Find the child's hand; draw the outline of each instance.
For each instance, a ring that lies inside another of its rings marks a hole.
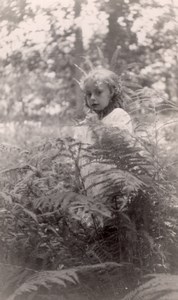
[[[88,113],[86,117],[81,123],[80,121],[80,125],[86,125],[95,124],[99,122],[99,118],[98,118],[97,114],[93,113],[89,113],[89,115]]]
[[[86,117],[85,119],[87,123],[90,122],[94,123],[98,123],[99,119],[97,114],[93,113],[89,113]]]

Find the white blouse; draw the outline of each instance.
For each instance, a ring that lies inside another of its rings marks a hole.
[[[98,199],[102,195],[103,187],[103,181],[110,180],[114,177],[118,177],[118,171],[113,176],[113,173],[109,175],[103,174],[104,172],[109,173],[108,170],[112,168],[117,166],[112,166],[109,164],[104,164],[94,161],[94,162],[87,158],[86,158],[88,154],[87,151],[88,146],[94,144],[94,139],[93,134],[87,122],[77,127],[75,131],[74,138],[84,144],[80,152],[79,159],[79,165],[81,177],[82,177],[84,186],[87,192],[87,195]],[[117,128],[121,130],[127,131],[129,136],[132,136],[133,131],[131,119],[128,113],[124,111],[124,110],[120,108],[116,108],[109,114],[100,121],[101,123],[107,127],[113,127]],[[93,120],[93,124],[95,123]],[[103,200],[103,196],[102,197]]]
[[[131,119],[128,113],[122,109],[120,108],[116,108],[99,122],[107,127],[116,127],[121,130],[127,130],[130,135],[132,135],[133,131]],[[93,138],[92,137],[92,133],[90,129],[89,128],[89,124],[88,126],[86,121],[79,126],[76,127],[74,134],[74,138],[79,141],[83,143],[89,144],[93,144],[94,142]],[[95,116],[94,119],[93,124],[96,120],[97,123],[97,120]]]
[[[116,108],[109,114],[104,118],[102,119],[102,123],[107,126],[113,127],[117,127],[122,130],[128,130],[129,133],[132,134],[132,130],[133,131],[131,119],[128,113],[122,109],[120,108]]]

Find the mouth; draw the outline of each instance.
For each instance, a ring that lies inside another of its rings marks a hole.
[[[92,104],[92,108],[94,109],[98,109],[99,108],[99,104]]]

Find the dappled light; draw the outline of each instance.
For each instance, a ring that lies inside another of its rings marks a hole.
[[[178,6],[176,0],[3,0],[0,9],[0,188],[0,300],[7,300],[97,300],[178,300],[178,158],[177,154],[178,142]]]

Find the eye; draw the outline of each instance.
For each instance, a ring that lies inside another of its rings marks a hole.
[[[89,91],[85,93],[86,97],[89,98],[91,97],[91,91],[90,93]]]
[[[99,89],[98,88],[95,92],[98,97],[102,92],[103,91]]]

